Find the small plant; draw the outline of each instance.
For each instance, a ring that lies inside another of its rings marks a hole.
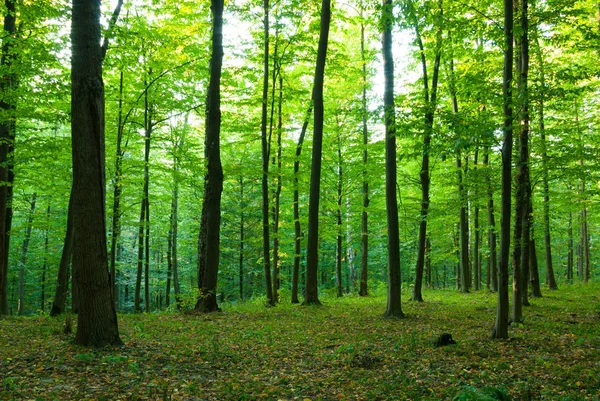
[[[72,314],[68,313],[65,315],[65,319],[63,329],[63,334],[68,335],[72,333],[73,331],[73,318]]]
[[[471,386],[465,386],[464,390],[461,391],[451,400],[456,401],[511,401],[510,397],[509,397],[504,389],[492,387],[485,387],[481,389]]]

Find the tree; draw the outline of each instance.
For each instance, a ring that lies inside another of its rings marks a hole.
[[[510,227],[512,154],[513,112],[512,107],[513,45],[513,5],[511,0],[504,0],[504,61],[503,84],[503,108],[504,114],[502,154],[501,209],[502,215],[501,219],[500,252],[500,257],[498,269],[498,296],[495,326],[492,331],[492,338],[508,338],[508,311],[509,307],[508,296],[508,266],[510,243]]]
[[[314,112],[314,121],[312,159],[310,183],[307,258],[305,292],[304,304],[320,304],[318,297],[318,278],[319,218],[319,204],[320,192],[324,112],[323,95],[324,75],[331,15],[330,0],[323,0],[321,9],[320,32],[312,96]]]
[[[387,245],[388,249],[388,286],[387,305],[384,317],[399,318],[405,317],[401,305],[401,282],[400,259],[398,214],[398,207],[396,189],[397,174],[396,159],[396,133],[394,91],[394,72],[392,46],[393,8],[392,0],[384,0],[381,19],[383,31],[382,42],[385,81],[384,88],[384,121],[386,133],[385,138],[385,190],[388,233]]]
[[[210,74],[206,103],[205,155],[207,163],[207,170],[205,178],[200,231],[199,235],[198,270],[198,282],[199,294],[195,309],[200,312],[212,312],[219,311],[216,295],[219,263],[219,254],[221,207],[221,195],[223,187],[223,173],[220,155],[221,104],[221,94],[220,90],[223,53],[223,0],[211,0],[212,22]]]
[[[72,59],[71,82],[72,86],[71,115],[73,174],[73,269],[78,288],[79,308],[77,331],[75,341],[78,345],[121,345],[108,268],[108,257],[106,247],[105,189],[104,132],[104,90],[102,78],[102,66],[104,51],[100,43],[100,0],[73,0],[71,37],[72,47]]]

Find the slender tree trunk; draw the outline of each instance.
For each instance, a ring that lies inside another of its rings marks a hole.
[[[478,156],[479,150],[476,146],[474,157],[474,167],[473,171],[474,179],[474,197],[473,204],[474,202],[473,223],[473,235],[474,239],[473,246],[473,264],[474,276],[473,287],[476,291],[480,290],[481,280],[480,246],[480,237],[479,214],[480,210],[479,205],[478,176]]]
[[[279,302],[280,275],[279,252],[279,225],[280,220],[279,216],[280,212],[280,202],[282,187],[281,171],[282,163],[282,127],[283,123],[282,118],[283,90],[282,91],[283,81],[282,77],[279,73],[279,91],[278,114],[277,139],[277,154],[273,161],[274,166],[277,172],[276,181],[276,186],[274,195],[273,218],[273,294],[274,302]]]
[[[569,283],[572,283],[573,278],[574,264],[574,244],[572,222],[573,221],[572,212],[569,212],[568,229],[568,244],[567,267],[567,279]]]
[[[117,137],[113,197],[112,228],[110,262],[110,271],[112,283],[112,288],[115,300],[115,303],[118,307],[118,295],[116,278],[117,276],[116,268],[117,256],[117,249],[119,246],[119,240],[121,228],[120,219],[120,204],[122,189],[122,161],[124,154],[122,150],[123,124],[123,86],[124,76],[123,71],[120,71],[119,88],[118,114]]]
[[[531,297],[538,298],[542,297],[541,288],[540,289],[539,269],[537,259],[537,254],[535,244],[535,240],[532,229],[531,241],[529,251],[530,280],[532,289]]]
[[[301,240],[302,236],[300,223],[299,208],[299,178],[298,180],[300,159],[303,143],[313,109],[312,102],[311,98],[311,104],[308,108],[297,144],[294,163],[294,183],[293,206],[294,217],[295,247],[294,262],[292,276],[292,286],[291,303],[299,303],[298,292],[300,271],[301,251]]]
[[[221,100],[220,86],[223,55],[223,0],[211,0],[212,24],[210,75],[206,105],[206,123],[205,156],[208,163],[204,189],[204,196],[202,208],[202,217],[199,238],[198,272],[200,293],[195,309],[201,312],[210,312],[219,311],[216,294],[218,277],[220,241],[221,196],[223,187],[223,173],[220,156]]]
[[[172,279],[172,252],[173,234],[172,230],[173,222],[173,218],[172,205],[171,207],[171,212],[169,222],[169,228],[167,236],[167,276],[165,294],[165,307],[168,309],[170,306],[170,298]]]
[[[49,243],[49,229],[47,226],[44,232],[44,253],[42,265],[41,290],[40,308],[43,313],[45,311],[46,295],[46,280],[47,264],[47,259]],[[50,224],[49,223],[51,216],[51,207],[48,203],[46,218],[46,224]]]
[[[22,248],[20,263],[19,276],[19,291],[18,314],[19,316],[23,315],[25,307],[25,269],[29,244],[31,235],[33,220],[36,204],[37,193],[34,192],[30,204],[30,209],[27,221],[25,236],[23,241]]]
[[[263,0],[264,20],[264,55],[263,62],[264,66],[263,79],[262,111],[261,132],[262,156],[263,165],[262,180],[262,203],[263,225],[263,265],[265,277],[265,287],[266,291],[267,305],[274,306],[275,302],[272,285],[270,259],[270,236],[269,213],[269,193],[268,182],[270,151],[269,141],[267,137],[267,122],[268,100],[269,76],[269,9],[270,9],[269,0]]]
[[[385,178],[386,210],[388,230],[387,246],[388,250],[388,286],[387,305],[384,317],[404,318],[401,302],[401,279],[399,237],[398,208],[396,187],[397,177],[395,108],[394,95],[394,63],[392,49],[393,5],[392,0],[383,0],[382,15],[382,46],[384,70],[384,121],[386,133],[385,152]]]
[[[69,273],[68,273],[71,260],[73,240],[73,195],[71,190],[69,201],[67,216],[66,231],[58,272],[56,289],[53,304],[50,313],[51,316],[56,316],[61,314],[64,312],[68,289]]]
[[[493,187],[491,181],[491,173],[489,159],[489,153],[490,151],[489,146],[486,146],[484,154],[483,164],[486,168],[486,178],[488,202],[488,236],[489,252],[490,252],[488,265],[489,287],[489,291],[496,292],[498,288],[497,280],[498,280],[496,240],[495,218],[494,213]]]
[[[413,288],[412,301],[423,302],[422,291],[422,286],[425,256],[425,252],[427,233],[427,221],[430,199],[429,195],[430,181],[430,174],[429,170],[431,146],[431,142],[436,104],[437,88],[441,55],[441,27],[438,27],[438,32],[436,40],[435,59],[431,87],[430,92],[428,81],[427,66],[424,47],[420,32],[416,15],[414,15],[414,27],[418,44],[420,49],[423,78],[423,87],[425,110],[423,145],[422,162],[420,174],[421,194],[421,207],[417,254],[417,258],[415,270],[415,283]],[[440,13],[441,11],[441,1],[440,3]]]
[[[321,177],[322,150],[324,115],[323,93],[324,77],[331,13],[330,0],[322,0],[319,42],[313,87],[314,119],[313,143],[309,203],[307,259],[305,293],[304,304],[320,304],[318,297],[318,259],[319,237],[319,208]]]
[[[244,187],[244,183],[243,176],[240,175],[239,179],[240,189],[239,196],[240,194],[240,225],[239,260],[239,294],[240,300],[244,300],[244,253],[245,231],[245,214]]]
[[[77,288],[79,313],[75,343],[84,346],[120,345],[116,311],[111,289],[106,246],[105,181],[104,116],[104,94],[102,78],[102,49],[100,45],[100,0],[73,0],[72,9],[71,39],[72,43],[72,78],[71,117],[73,165],[73,268]]]
[[[367,121],[368,114],[367,93],[367,89],[368,81],[365,42],[365,26],[361,19],[361,51],[362,73],[362,133],[363,156],[362,161],[363,165],[362,178],[362,187],[363,207],[361,215],[361,266],[359,296],[368,296],[368,259],[369,243],[368,220],[369,193],[368,172],[368,147],[369,137]],[[361,7],[361,18],[364,13]]]
[[[343,176],[341,144],[341,135],[338,130],[338,144],[337,148],[338,164],[337,198],[336,221],[337,228],[336,247],[336,277],[337,297],[343,297],[342,265],[343,254],[342,217],[342,208],[343,186]]]
[[[12,183],[14,179],[14,173],[12,169],[15,132],[15,113],[16,105],[14,101],[15,96],[3,97],[0,101],[0,109],[4,115],[0,123],[0,183],[4,184],[0,186],[0,315],[8,315],[9,311],[8,304],[8,260],[10,233],[12,218]],[[14,36],[16,29],[16,14],[15,0],[5,0],[4,32],[0,60],[0,67],[7,72],[0,81],[0,93],[9,93],[16,89],[18,82],[17,75],[11,70],[15,53]]]
[[[504,136],[502,150],[502,179],[501,216],[500,255],[498,270],[498,299],[495,325],[492,331],[492,338],[508,338],[508,314],[509,308],[508,285],[508,267],[510,244],[510,226],[512,162],[513,122],[512,97],[513,63],[513,29],[514,25],[513,18],[513,7],[512,0],[504,0],[504,63],[503,86],[504,122],[503,126]]]

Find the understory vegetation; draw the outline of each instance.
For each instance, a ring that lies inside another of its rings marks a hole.
[[[124,347],[91,349],[73,345],[74,334],[64,334],[71,317],[4,317],[0,329],[0,342],[8,346],[0,348],[0,399],[17,400],[227,400],[294,400],[385,400],[597,400],[600,396],[600,309],[598,282],[594,280],[587,285],[563,285],[559,291],[547,291],[526,308],[524,324],[511,324],[509,340],[490,340],[496,305],[496,294],[482,291],[465,294],[449,290],[425,290],[427,303],[404,302],[407,319],[384,319],[385,297],[381,294],[366,297],[348,296],[341,298],[324,295],[322,307],[292,305],[285,299],[278,307],[264,308],[264,298],[237,304],[224,304],[222,313],[202,314],[165,312],[119,315],[119,325]],[[443,333],[450,333],[457,344],[435,348],[436,338]]]

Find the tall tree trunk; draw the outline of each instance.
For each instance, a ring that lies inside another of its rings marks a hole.
[[[198,272],[199,282],[199,298],[195,308],[199,312],[210,312],[219,311],[216,294],[218,277],[220,241],[221,196],[223,187],[223,173],[220,156],[221,98],[220,88],[223,53],[223,0],[211,0],[212,24],[210,75],[206,104],[206,119],[205,156],[208,163],[205,181],[201,224],[199,238]]]
[[[474,179],[474,197],[473,204],[474,202],[473,221],[473,235],[474,239],[473,244],[473,268],[474,274],[473,287],[477,292],[480,288],[481,280],[480,245],[480,237],[479,214],[480,210],[479,205],[478,176],[478,158],[479,148],[476,146],[474,157],[474,167],[473,171]]]
[[[322,150],[324,115],[323,93],[324,77],[331,13],[330,0],[322,0],[319,41],[313,88],[314,116],[314,123],[312,157],[309,203],[308,224],[308,234],[305,297],[304,304],[320,304],[318,297],[318,259],[319,237],[319,209],[321,174]]]
[[[277,138],[277,151],[276,155],[273,159],[273,163],[276,171],[276,184],[274,194],[273,217],[273,296],[274,302],[279,302],[280,275],[279,252],[279,225],[280,220],[279,216],[280,212],[280,202],[282,187],[281,171],[282,163],[282,127],[283,123],[282,118],[283,90],[282,91],[283,81],[281,74],[279,74],[279,90],[278,113]]]
[[[496,234],[494,210],[493,189],[491,178],[491,173],[489,159],[489,155],[490,149],[488,144],[485,149],[483,163],[486,168],[486,179],[488,202],[488,236],[489,252],[490,252],[488,265],[489,287],[489,291],[496,292],[498,288],[498,278],[497,261]]]
[[[417,247],[417,258],[415,270],[415,283],[413,288],[412,301],[423,302],[422,291],[422,286],[425,257],[425,252],[427,233],[427,222],[430,199],[429,191],[430,185],[430,174],[429,170],[431,146],[431,142],[436,104],[437,91],[441,54],[441,26],[438,27],[438,31],[436,37],[434,66],[431,87],[431,91],[429,88],[426,57],[423,43],[419,28],[415,10],[413,8],[414,26],[415,33],[421,56],[421,62],[423,77],[423,87],[425,111],[423,141],[423,145],[422,162],[420,174],[421,194],[421,206],[419,232]],[[440,0],[440,14],[442,11]]]
[[[503,127],[504,134],[502,150],[502,181],[501,214],[500,256],[498,270],[498,298],[495,324],[492,333],[492,338],[508,338],[508,316],[509,308],[508,285],[508,268],[510,244],[511,187],[513,134],[512,84],[513,76],[513,29],[514,25],[513,18],[513,7],[512,0],[504,0],[504,58],[503,91],[504,120]]]
[[[66,232],[63,244],[63,248],[58,271],[56,289],[53,304],[50,313],[51,316],[56,316],[62,314],[65,308],[65,304],[68,292],[69,270],[69,266],[71,262],[73,239],[73,196],[72,189],[69,197],[69,201],[67,215]]]
[[[0,184],[0,233],[0,315],[8,315],[9,311],[8,304],[8,260],[10,232],[12,217],[12,183],[14,179],[14,172],[12,171],[15,130],[15,116],[16,103],[12,100],[17,98],[14,96],[3,97],[0,101],[0,109],[4,115],[0,123]],[[16,13],[15,0],[5,0],[6,12],[4,18],[4,36],[2,40],[2,45],[0,61],[0,67],[7,72],[0,81],[0,93],[12,92],[18,85],[17,75],[12,71],[14,53],[14,36],[16,29]]]
[[[25,306],[25,269],[28,250],[31,235],[33,220],[36,204],[37,193],[34,192],[30,204],[30,209],[28,217],[26,226],[26,230],[23,242],[20,262],[19,277],[19,291],[18,314],[19,316],[23,315]]]
[[[46,295],[46,283],[47,261],[49,242],[49,226],[44,231],[44,253],[42,265],[41,289],[40,304],[40,308],[43,313],[45,311]],[[49,224],[51,216],[51,207],[48,203],[46,220],[46,224]]]
[[[73,167],[73,269],[78,288],[79,310],[75,343],[86,346],[120,345],[116,311],[111,289],[106,244],[105,189],[104,104],[104,94],[102,78],[102,49],[100,45],[100,0],[73,0],[71,33],[72,51],[72,80],[71,116]]]
[[[302,236],[300,223],[299,208],[299,181],[298,177],[299,173],[300,157],[305,136],[313,109],[312,100],[306,114],[297,144],[294,163],[294,189],[293,200],[294,228],[295,238],[294,242],[295,246],[294,262],[292,276],[292,284],[291,303],[299,303],[298,292],[300,271],[301,251],[301,240]]]
[[[165,294],[165,307],[168,309],[170,306],[170,298],[172,279],[172,256],[173,234],[172,228],[173,224],[173,214],[172,209],[173,201],[172,199],[171,208],[171,212],[169,222],[169,228],[167,236],[167,276]]]
[[[384,317],[404,318],[401,302],[401,279],[399,237],[398,208],[396,187],[397,177],[395,108],[394,95],[394,63],[392,49],[393,5],[392,0],[383,0],[382,15],[382,46],[384,70],[384,121],[386,133],[385,152],[385,181],[386,209],[388,232],[387,246],[388,250],[388,289],[386,310]]]
[[[136,282],[134,300],[134,312],[141,312],[141,287],[143,275],[143,263],[144,241],[144,226],[146,209],[145,204],[145,199],[142,199],[139,223],[138,228],[138,250],[137,267]]]
[[[367,122],[368,113],[367,94],[367,89],[368,81],[365,42],[365,26],[361,19],[361,51],[362,73],[362,102],[361,106],[362,130],[362,144],[363,148],[362,161],[362,189],[363,207],[361,215],[361,266],[359,296],[368,296],[368,254],[369,248],[368,216],[369,196],[368,169],[368,146],[369,136]],[[361,17],[363,16],[363,10],[361,7]]]
[[[338,166],[337,195],[336,224],[337,225],[336,248],[336,277],[337,297],[343,297],[342,265],[343,246],[342,209],[343,187],[343,177],[341,143],[341,135],[338,130],[337,146]]]
[[[240,208],[240,230],[239,253],[239,294],[240,300],[244,300],[244,259],[245,225],[245,212],[244,189],[244,182],[243,177],[241,174],[239,178],[240,190],[239,194]]]
[[[568,229],[568,244],[567,267],[567,279],[569,283],[572,283],[574,272],[573,274],[574,268],[574,250],[573,227],[572,220],[573,222],[572,212],[569,212]]]
[[[458,178],[458,189],[460,202],[459,219],[459,276],[460,280],[458,280],[460,284],[459,288],[461,292],[468,293],[470,289],[469,270],[469,250],[468,227],[467,202],[467,197],[463,182],[464,170],[462,164],[462,159],[460,151],[456,157],[456,163]]]
[[[263,169],[262,176],[262,187],[263,243],[263,265],[265,277],[265,287],[266,291],[267,305],[274,306],[275,302],[272,285],[270,259],[270,236],[269,213],[269,194],[268,181],[270,150],[270,142],[267,136],[267,122],[268,100],[269,76],[269,8],[270,10],[269,0],[263,0],[264,20],[264,55],[263,62],[264,66],[263,77],[262,109],[261,132],[262,158],[262,165]]]
[[[531,241],[529,251],[530,280],[532,289],[531,297],[538,298],[542,297],[540,285],[539,272],[536,249],[535,244],[535,240],[532,228]]]
[[[116,270],[117,254],[117,249],[119,246],[119,240],[121,228],[120,217],[120,205],[122,189],[122,161],[124,154],[122,150],[123,124],[123,87],[124,75],[122,70],[120,71],[119,86],[118,115],[117,136],[115,166],[113,196],[113,209],[112,214],[110,266],[110,271],[112,283],[112,288],[115,300],[115,303],[118,307],[117,274]]]

